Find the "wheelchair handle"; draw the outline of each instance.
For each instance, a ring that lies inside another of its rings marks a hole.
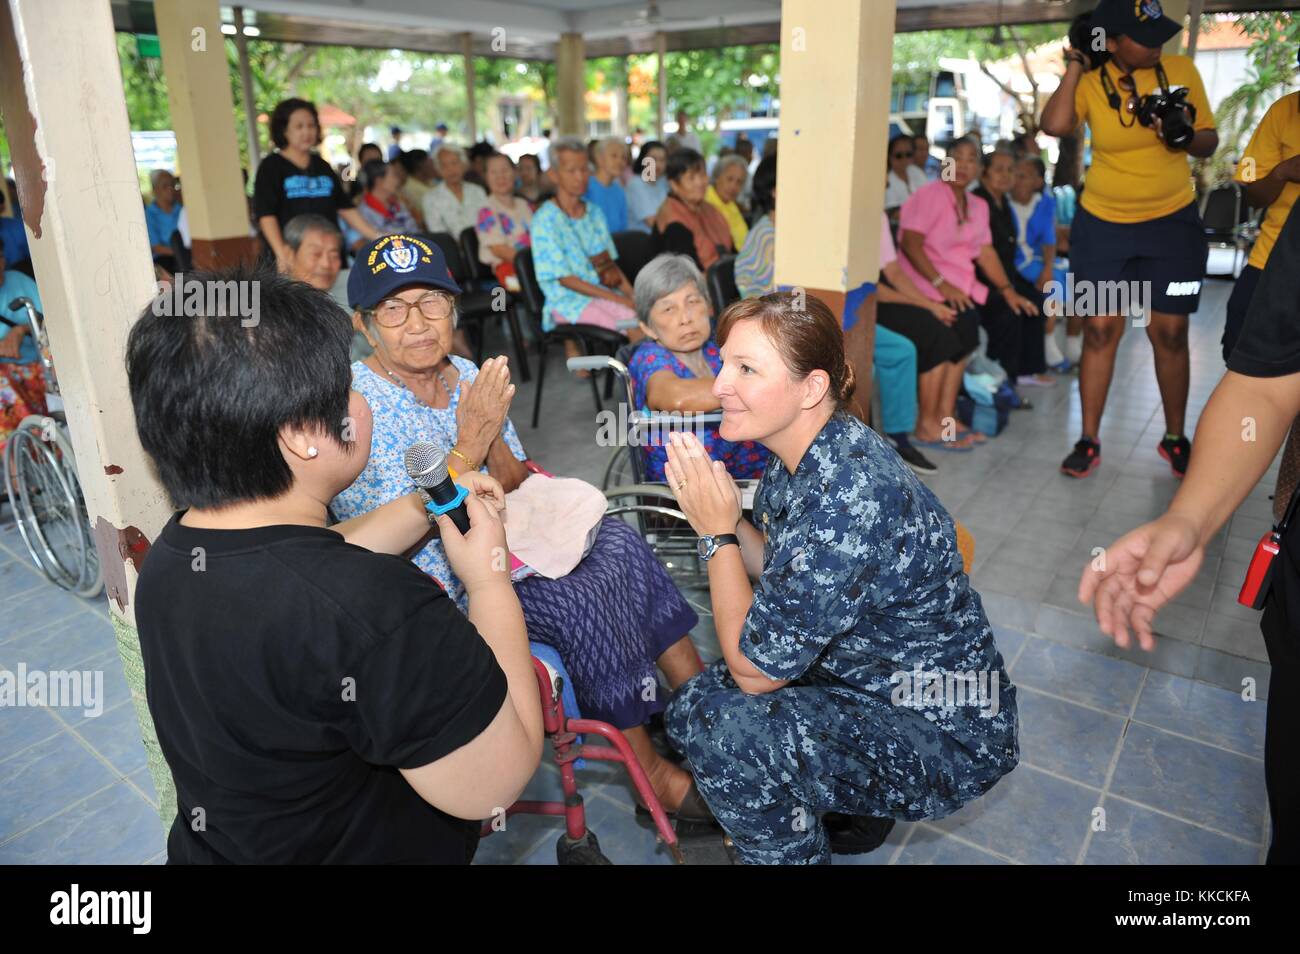
[[[570,372],[585,371],[602,371],[610,368],[618,363],[612,357],[602,355],[582,356],[567,358],[566,367]]]
[[[48,356],[48,342],[43,324],[43,315],[38,311],[30,298],[24,296],[20,296],[11,300],[8,306],[11,311],[23,308],[27,311],[31,327],[31,334],[47,376],[47,392],[57,395],[61,393],[58,386],[52,362]]]

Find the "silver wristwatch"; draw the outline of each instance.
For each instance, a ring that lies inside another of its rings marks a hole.
[[[700,536],[697,545],[697,552],[701,559],[707,562],[712,558],[721,547],[730,544],[740,545],[737,534],[725,534]]]

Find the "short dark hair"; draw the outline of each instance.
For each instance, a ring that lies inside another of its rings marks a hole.
[[[381,160],[371,160],[364,163],[362,170],[361,180],[364,188],[368,191],[373,190],[375,184],[387,174],[390,165]]]
[[[773,210],[775,205],[774,191],[777,183],[777,157],[775,153],[761,159],[752,178],[751,189],[751,205],[755,216],[767,213]]]
[[[126,366],[138,435],[174,508],[213,508],[280,496],[292,488],[292,473],[278,445],[279,430],[286,425],[318,426],[342,445],[349,403],[351,326],[349,317],[330,295],[270,270],[242,267],[223,271],[186,273],[186,282],[257,282],[257,323],[249,328],[242,317],[170,315],[171,288],[145,307],[128,335]]]
[[[1016,158],[1013,153],[1005,149],[995,149],[991,151],[983,154],[981,158],[981,170],[988,170],[997,156],[1006,156],[1014,165]]]
[[[522,165],[526,159],[527,160],[531,161],[538,171],[541,172],[541,166],[539,157],[537,155],[529,153],[522,153],[519,157],[517,165]]]
[[[420,167],[428,158],[429,154],[426,150],[420,149],[414,149],[403,152],[399,155],[398,160],[403,166],[409,174],[415,174]]]
[[[663,142],[658,140],[647,140],[641,144],[637,157],[632,169],[633,173],[639,176],[643,171],[646,163],[650,158],[649,153],[656,148],[667,151]],[[655,170],[657,176],[661,170]]]
[[[367,142],[360,146],[357,152],[358,161],[364,165],[367,161],[363,159],[363,155],[369,150],[373,150],[378,155],[381,160],[385,156],[383,151],[376,143]]]
[[[1030,163],[1035,169],[1041,178],[1046,182],[1046,165],[1040,156],[1032,155],[1023,156],[1020,161]]]
[[[472,145],[468,151],[468,154],[471,161],[480,158],[485,158],[497,152],[497,149],[491,143],[484,141],[478,141]]]
[[[677,181],[688,172],[705,168],[705,161],[703,156],[695,150],[690,148],[681,148],[671,154],[668,158],[666,165],[666,175],[669,181]]]
[[[900,142],[905,141],[914,147],[915,139],[913,135],[905,133],[898,133],[890,138],[887,145],[887,155],[891,156],[895,145]]]
[[[277,104],[270,117],[270,134],[273,144],[278,148],[284,148],[288,145],[286,134],[288,124],[293,113],[299,110],[306,110],[310,112],[317,125],[317,146],[322,142],[322,132],[318,113],[314,103],[300,98],[289,98]]]

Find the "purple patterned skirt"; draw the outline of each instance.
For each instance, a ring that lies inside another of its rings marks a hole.
[[[590,552],[569,575],[555,581],[534,575],[515,584],[531,639],[556,648],[568,670],[583,717],[608,722],[621,730],[641,725],[665,708],[664,693],[657,681],[656,659],[694,627],[699,619],[638,533],[620,518],[605,517]]]

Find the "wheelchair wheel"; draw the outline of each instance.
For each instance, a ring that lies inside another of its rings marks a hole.
[[[10,437],[4,452],[5,485],[19,532],[35,564],[52,583],[85,597],[94,597],[102,588],[98,557],[90,531],[88,516],[75,468],[75,459],[62,423],[53,417],[32,415],[24,419]]]
[[[603,476],[601,487],[601,491],[635,482],[631,473],[630,455],[627,448],[615,447],[612,451]]]

